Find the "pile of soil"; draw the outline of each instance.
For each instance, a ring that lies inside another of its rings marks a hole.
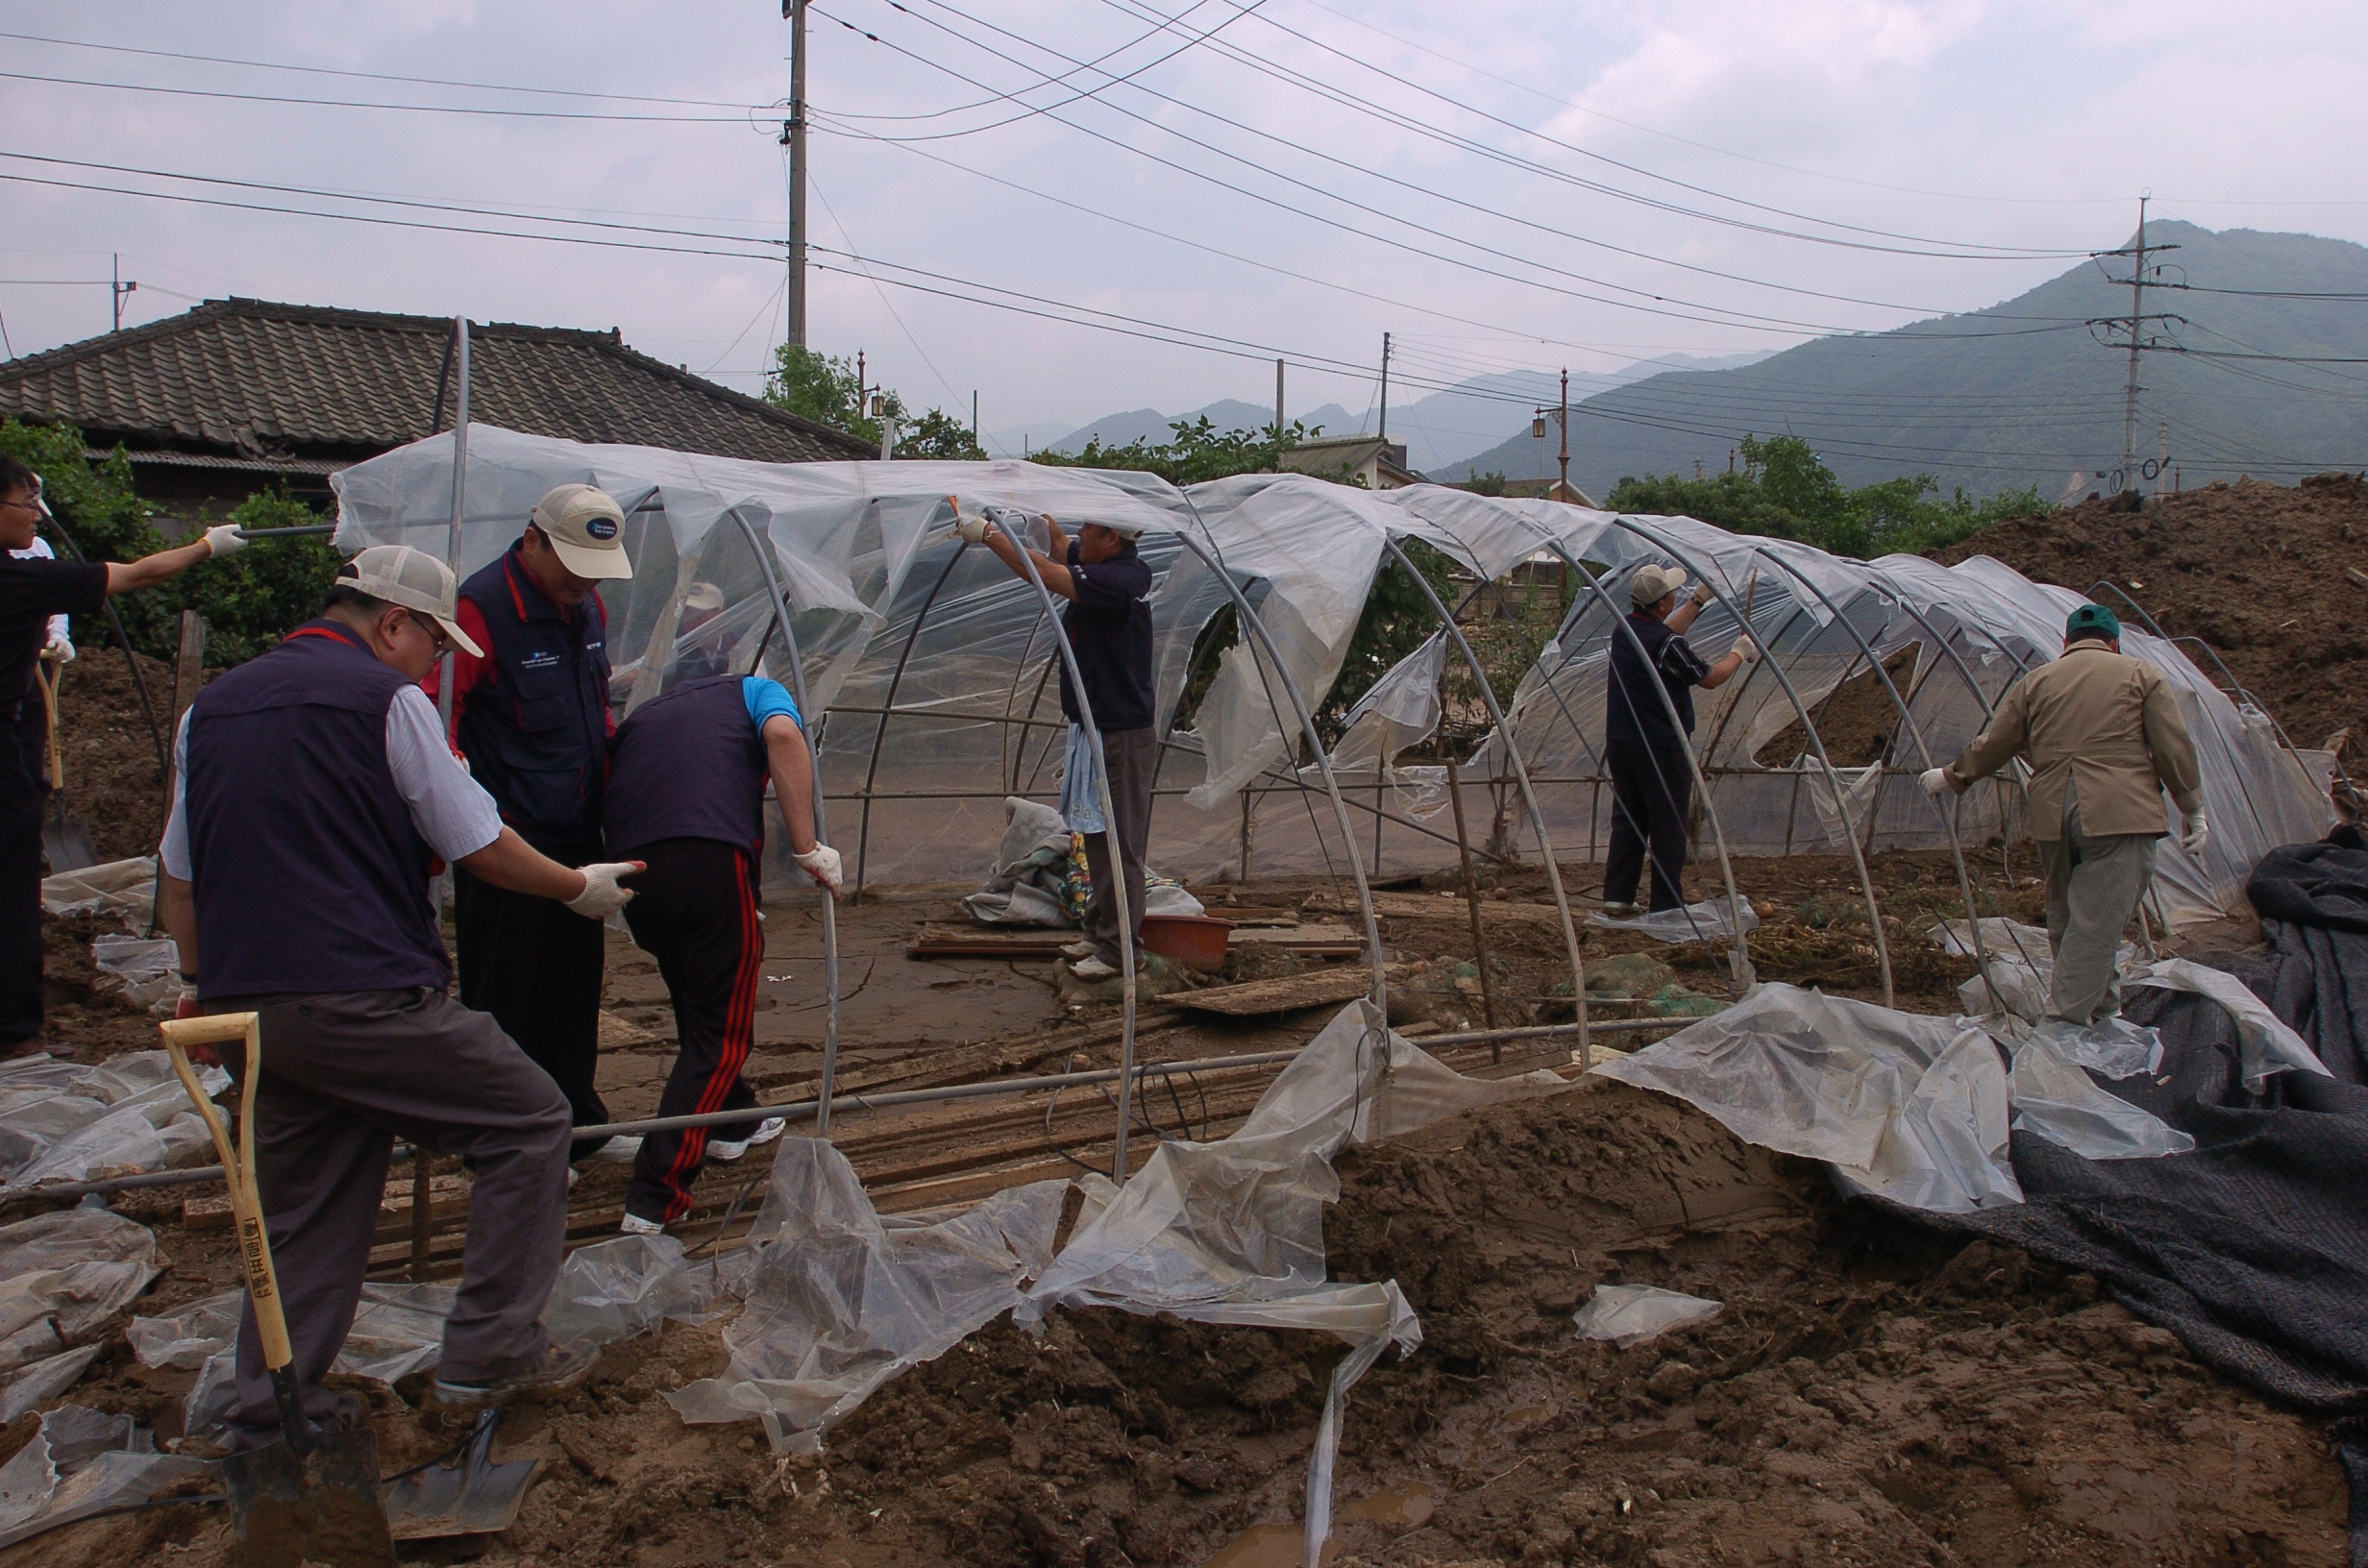
[[[1423,1347],[1376,1366],[1349,1398],[1338,1487],[1338,1564],[1963,1564],[1981,1568],[2341,1561],[2345,1488],[2312,1426],[2221,1380],[2077,1275],[1842,1201],[1818,1167],[1746,1146],[1682,1103],[1606,1082],[1464,1118],[1343,1159],[1343,1193],[1325,1227],[1335,1278],[1397,1280],[1423,1317]],[[926,1562],[1052,1565],[1294,1563],[1305,1458],[1338,1344],[1320,1336],[1210,1328],[1096,1311],[1054,1314],[1039,1339],[1000,1323],[884,1387],[833,1431],[819,1459],[777,1460],[750,1426],[685,1428],[659,1394],[723,1364],[716,1330],[677,1326],[611,1350],[582,1390],[507,1418],[503,1456],[542,1455],[548,1463],[515,1528],[475,1561],[592,1568],[794,1560],[868,1567]],[[1716,1319],[1628,1350],[1574,1341],[1569,1315],[1598,1283],[1662,1286],[1723,1303]],[[227,1545],[220,1524],[181,1512],[78,1527],[0,1561],[156,1560],[168,1541],[210,1564]],[[76,1396],[170,1425],[182,1374],[141,1372],[119,1361],[113,1379],[86,1381]],[[390,1467],[434,1452],[401,1400],[379,1394],[382,1439]]]
[[[2307,478],[2292,488],[2248,478],[2152,500],[2139,511],[2115,510],[2112,502],[2094,499],[2053,514],[2004,523],[1932,556],[1948,565],[1981,553],[1993,556],[2032,578],[2087,594],[2100,579],[2111,581],[2142,605],[2170,635],[2201,637],[2281,723],[2297,747],[2314,747],[2341,727],[2368,745],[2368,483],[2349,473]],[[2128,607],[2109,594],[2102,600],[2121,614]],[[2208,674],[2219,678],[2207,658],[2196,657]]]
[[[170,722],[174,676],[170,663],[136,654],[157,728],[152,731],[122,649],[86,648],[63,671],[60,686],[61,734],[65,787],[57,796],[66,817],[86,821],[94,849],[102,862],[153,853],[162,826],[164,798],[157,738]]]

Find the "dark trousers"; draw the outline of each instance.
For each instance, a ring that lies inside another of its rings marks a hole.
[[[1682,874],[1688,848],[1691,776],[1686,752],[1616,741],[1607,743],[1605,752],[1614,787],[1614,809],[1603,898],[1610,903],[1634,903],[1649,845],[1652,872],[1649,910],[1674,909],[1683,906]]]
[[[46,741],[38,698],[32,700],[33,719],[21,731],[9,708],[0,707],[0,1047],[40,1035],[44,1021],[40,893],[42,870],[41,820],[47,792],[40,773],[40,751]]]
[[[317,1423],[333,1423],[338,1402],[322,1384],[351,1329],[375,1237],[393,1139],[472,1156],[475,1167],[460,1285],[446,1325],[440,1375],[460,1381],[500,1377],[536,1361],[549,1346],[539,1319],[560,1266],[566,1213],[567,1105],[554,1084],[488,1017],[436,992],[422,989],[209,1000],[208,1012],[260,1011],[262,1069],[256,1097],[256,1173],[306,1413]],[[234,1447],[259,1447],[279,1435],[280,1422],[249,1300],[238,1335]]]
[[[596,1125],[611,1119],[596,1088],[599,1016],[604,962],[603,923],[573,913],[555,900],[505,891],[455,867],[455,919],[459,999],[463,1005],[490,1015],[531,1062],[545,1069],[567,1098],[575,1126]],[[597,840],[586,843],[536,845],[544,853],[574,868],[602,858]],[[605,1139],[593,1139],[574,1149],[572,1159],[585,1158]]]
[[[657,1116],[707,1114],[752,1106],[757,1099],[741,1075],[751,1048],[755,996],[763,960],[763,928],[758,919],[758,873],[752,850],[713,840],[683,837],[636,847],[630,855],[648,866],[630,884],[638,891],[624,912],[637,944],[654,958],[671,996],[679,1049],[657,1108]],[[627,1190],[627,1211],[646,1219],[673,1222],[691,1212],[690,1188],[703,1167],[711,1138],[746,1139],[758,1123],[754,1121],[650,1134],[640,1148]]]
[[[1139,963],[1142,957],[1141,930],[1145,910],[1144,873],[1158,750],[1157,729],[1148,728],[1104,733],[1101,737],[1114,821],[1108,823],[1119,841],[1120,874],[1125,878],[1129,938]],[[1121,934],[1109,845],[1110,832],[1083,836],[1092,891],[1081,922],[1085,938],[1094,943],[1097,958],[1116,968],[1122,967]]]

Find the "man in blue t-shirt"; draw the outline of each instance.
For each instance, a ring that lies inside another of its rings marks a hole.
[[[1027,551],[1038,575],[1051,593],[1068,601],[1061,620],[1082,679],[1106,765],[1113,823],[1105,823],[1094,771],[1094,748],[1067,666],[1060,668],[1060,705],[1070,723],[1061,810],[1072,831],[1082,834],[1092,889],[1082,920],[1085,940],[1064,949],[1080,980],[1104,980],[1121,973],[1126,943],[1142,961],[1141,928],[1145,910],[1144,871],[1158,748],[1152,673],[1151,569],[1138,553],[1132,524],[1084,523],[1073,543],[1048,515],[1048,552]],[[1018,545],[982,516],[960,522],[956,531],[966,542],[985,544],[1017,576],[1029,576]],[[1124,877],[1129,929],[1122,933],[1113,888],[1116,877]],[[1119,850],[1116,869],[1110,852],[1113,826]]]
[[[655,1115],[666,1117],[752,1108],[757,1100],[741,1075],[752,1043],[753,1014],[764,951],[759,897],[764,790],[770,777],[796,863],[834,896],[841,883],[839,856],[815,837],[813,760],[791,695],[771,678],[724,674],[684,682],[637,709],[619,727],[611,744],[603,810],[605,843],[631,845],[646,870],[634,878],[636,896],[626,912],[634,942],[656,961],[673,1003],[679,1049]],[[622,1228],[629,1234],[654,1234],[691,1212],[691,1186],[709,1156],[731,1161],[783,1132],[779,1117],[659,1133],[639,1140]]]
[[[1688,749],[1694,723],[1691,688],[1718,688],[1758,652],[1748,636],[1739,637],[1730,651],[1712,664],[1703,661],[1683,637],[1712,596],[1706,582],[1681,606],[1678,594],[1689,576],[1684,568],[1645,565],[1631,579],[1632,611],[1612,636],[1606,721],[1606,759],[1614,787],[1614,815],[1606,866],[1604,913],[1625,919],[1640,913],[1635,900],[1649,845],[1652,870],[1651,911],[1682,907],[1681,874],[1687,852],[1691,776]]]

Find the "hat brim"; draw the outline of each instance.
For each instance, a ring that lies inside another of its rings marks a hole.
[[[634,573],[622,545],[609,549],[595,549],[558,538],[546,529],[543,535],[568,571],[579,577],[590,580],[607,580],[629,579]]]
[[[459,649],[473,657],[483,658],[484,650],[453,621],[440,615],[432,615],[441,631]]]

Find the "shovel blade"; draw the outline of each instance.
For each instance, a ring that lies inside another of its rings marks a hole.
[[[494,1463],[490,1457],[499,1412],[483,1411],[462,1455],[456,1463],[432,1465],[391,1482],[386,1488],[386,1503],[392,1535],[399,1540],[415,1540],[503,1531],[514,1523],[525,1493],[541,1466],[539,1458]]]
[[[99,863],[86,824],[83,820],[53,817],[43,821],[42,832],[43,852],[51,875],[85,869]]]
[[[326,1568],[395,1568],[396,1558],[380,1487],[376,1433],[365,1430],[318,1434],[310,1452],[299,1457],[283,1439],[224,1460],[223,1474],[231,1499],[238,1568],[299,1568],[299,1564],[319,1564]]]

